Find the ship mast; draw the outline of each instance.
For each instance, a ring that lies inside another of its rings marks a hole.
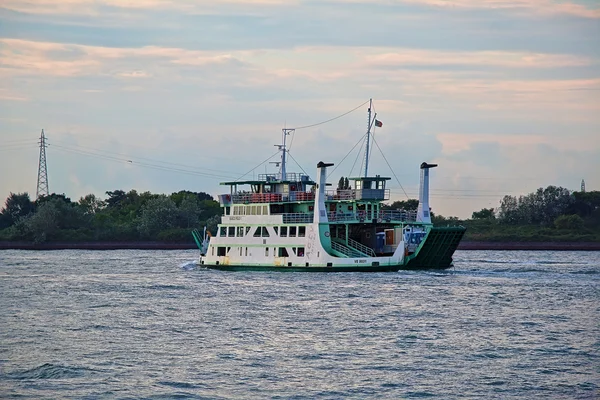
[[[376,112],[371,119],[372,107],[372,99],[369,100],[368,117],[368,129],[366,137],[365,155],[364,160],[364,166],[365,164],[364,173],[364,177],[368,177],[368,166],[369,162],[370,144],[371,129],[374,122],[376,118]]]

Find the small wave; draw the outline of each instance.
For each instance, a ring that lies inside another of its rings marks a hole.
[[[171,387],[182,389],[189,389],[198,388],[198,386],[190,383],[185,382],[167,381],[159,381],[158,384]]]
[[[180,265],[180,268],[186,270],[193,270],[198,266],[197,261],[193,260],[192,261],[188,261]]]
[[[160,284],[155,284],[148,287],[149,289],[160,290],[183,290],[187,289],[187,287],[182,285]]]
[[[501,264],[524,265],[569,265],[582,264],[579,262],[562,261],[542,260],[529,260],[525,261],[515,260],[502,260],[480,259],[475,259],[471,260],[470,259],[459,260],[462,262],[476,263],[495,264]]]
[[[554,271],[548,271],[548,270],[532,268],[525,267],[523,268],[508,268],[491,270],[490,272],[503,273],[541,273],[556,272]]]
[[[573,274],[594,275],[599,274],[600,274],[600,270],[588,270],[584,271],[576,271],[570,272]]]
[[[45,363],[45,364],[28,370],[17,372],[8,373],[7,376],[12,379],[21,380],[53,379],[66,379],[82,377],[88,372],[93,370],[81,367],[74,367],[51,364],[52,363]]]
[[[480,259],[475,259],[473,260],[462,260],[460,261],[469,262],[485,263],[492,264],[515,264],[515,261],[502,261],[498,260]]]

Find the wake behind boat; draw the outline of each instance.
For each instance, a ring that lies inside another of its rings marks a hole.
[[[368,145],[372,125],[381,123],[372,117],[370,108],[364,176],[351,178],[351,188],[327,190],[327,171],[333,164],[321,161],[317,165],[316,182],[305,174],[286,172],[286,136],[293,130],[283,129],[283,144],[278,146],[282,152],[280,170],[275,174],[262,174],[255,180],[226,182],[220,183],[229,187],[229,193],[218,195],[223,214],[215,236],[194,232],[194,237],[201,252],[199,264],[207,268],[232,271],[249,271],[364,272],[397,271],[403,269],[445,269],[452,266],[452,256],[465,232],[465,227],[434,227],[431,221],[429,202],[429,170],[437,165],[423,162],[420,166],[421,179],[418,211],[384,210],[384,203],[391,195],[385,184],[390,178],[377,175],[368,177]]]

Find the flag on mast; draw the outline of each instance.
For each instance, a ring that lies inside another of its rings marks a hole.
[[[375,122],[375,126],[378,127],[382,127],[383,125],[384,124],[380,121],[376,119]]]

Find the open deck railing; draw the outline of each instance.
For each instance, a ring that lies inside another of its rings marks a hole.
[[[220,204],[242,204],[265,203],[297,202],[308,201],[314,201],[315,197],[315,192],[296,191],[285,193],[255,193],[225,194],[219,195]],[[389,200],[390,194],[389,189],[382,190],[376,189],[369,189],[355,190],[342,190],[326,191],[325,196],[325,200],[330,201],[334,201],[371,200]]]
[[[314,218],[314,214],[312,213],[286,213],[282,215],[283,217],[283,223],[289,224],[294,223],[312,223]]]
[[[279,172],[274,174],[259,174],[257,180],[267,182],[279,181],[300,182],[306,182],[310,181],[310,177],[308,175],[299,173],[286,173],[285,176]]]
[[[327,200],[384,200],[389,200],[390,196],[390,189],[337,189],[335,190],[326,190],[325,192]]]
[[[368,219],[368,213],[361,211],[351,213],[353,212],[348,212],[344,213],[340,212],[328,212],[328,222],[372,222],[372,219],[376,219],[379,222],[416,222],[416,212],[398,211],[382,211],[378,213],[370,213],[372,218]],[[284,213],[283,216],[283,223],[312,223],[314,219],[314,213]]]
[[[295,191],[297,192],[281,193],[248,193],[231,195],[231,203],[236,204],[270,203],[290,202],[307,201],[314,201],[315,194],[311,192]]]

